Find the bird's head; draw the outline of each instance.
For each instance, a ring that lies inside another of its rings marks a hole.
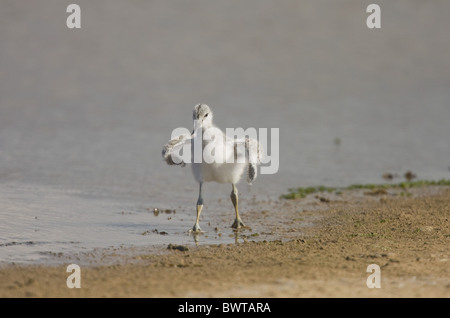
[[[211,110],[208,105],[204,104],[196,104],[194,108],[193,113],[194,127],[194,131],[200,128],[206,129],[211,127],[212,126],[213,114]]]

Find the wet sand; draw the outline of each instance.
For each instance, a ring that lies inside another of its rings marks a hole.
[[[302,228],[296,239],[260,242],[252,242],[251,235],[245,243],[190,247],[185,251],[178,249],[168,249],[158,252],[132,251],[127,255],[116,255],[119,263],[102,266],[102,255],[97,256],[97,265],[81,266],[81,289],[70,289],[65,285],[68,274],[65,266],[5,266],[0,271],[0,297],[450,297],[449,241],[450,237],[450,189],[446,187],[413,188],[406,196],[403,192],[373,193],[358,191],[347,191],[339,197],[323,195],[309,197],[310,212],[304,210],[304,217],[314,215],[312,226]],[[283,210],[282,219],[300,223],[296,207],[302,201],[282,200]],[[368,289],[366,282],[370,273],[365,271],[370,264],[379,264],[381,272],[381,288]]]

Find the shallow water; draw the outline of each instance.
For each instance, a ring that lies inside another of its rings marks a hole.
[[[267,231],[258,218],[257,211],[276,208],[275,200],[290,187],[317,185],[340,186],[356,183],[378,183],[385,172],[402,174],[411,169],[420,179],[450,178],[450,103],[450,46],[448,12],[450,5],[447,1],[395,3],[379,1],[382,11],[382,29],[369,31],[365,25],[365,5],[358,0],[337,4],[332,1],[256,1],[215,3],[171,1],[134,1],[126,4],[118,1],[78,1],[82,11],[82,29],[67,30],[65,6],[58,1],[43,0],[38,4],[32,1],[6,1],[0,13],[0,242],[0,263],[52,262],[58,253],[69,255],[98,248],[121,246],[163,246],[169,244],[194,244],[194,238],[185,233],[195,222],[195,205],[198,190],[189,168],[167,166],[161,160],[161,150],[175,127],[190,128],[192,107],[200,101],[209,104],[214,112],[216,125],[223,127],[280,128],[280,167],[277,174],[259,176],[251,187],[242,182],[239,186],[242,216],[258,235],[251,239],[277,239],[276,231]],[[204,188],[205,210],[200,224],[207,234],[199,237],[199,243],[232,243],[237,239],[228,227],[234,219],[230,197],[231,185],[205,184]],[[153,215],[154,208],[176,212]]]

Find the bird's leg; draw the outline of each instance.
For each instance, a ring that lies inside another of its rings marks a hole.
[[[232,223],[232,228],[239,229],[237,228],[245,227],[245,225],[242,221],[239,215],[238,206],[238,191],[235,185],[236,184],[232,184],[232,189],[231,196],[230,196],[235,209],[236,214],[236,218],[233,224]]]
[[[197,216],[195,225],[193,227],[192,231],[195,232],[200,232],[201,230],[200,226],[199,225],[199,220],[201,212],[203,207],[202,188],[202,183],[200,183],[199,186],[199,196],[198,198],[196,207],[197,211]]]

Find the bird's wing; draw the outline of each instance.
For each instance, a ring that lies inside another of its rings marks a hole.
[[[257,175],[257,165],[260,164],[261,155],[260,146],[258,141],[252,138],[246,138],[245,141],[245,148],[248,155],[248,167],[247,182],[250,184],[256,179]]]
[[[183,168],[186,164],[179,155],[180,148],[186,145],[190,145],[192,136],[188,134],[183,134],[169,141],[164,147],[162,151],[162,156],[168,165],[181,165]]]
[[[257,167],[261,162],[262,153],[260,145],[258,141],[252,138],[246,137],[247,138],[233,140],[234,146],[234,159],[237,160],[239,146],[244,146],[246,162],[248,166],[247,182],[250,184],[256,179],[257,175]]]

